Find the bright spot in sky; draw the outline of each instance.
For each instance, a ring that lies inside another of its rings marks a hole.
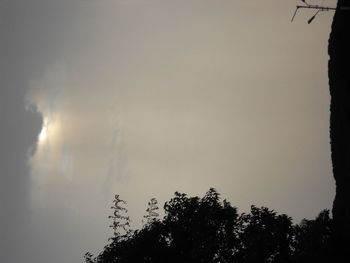
[[[45,141],[45,140],[47,137],[47,128],[45,124],[42,128],[42,129],[39,135],[39,142],[41,142]]]
[[[54,140],[57,144],[57,137],[59,129],[58,125],[59,125],[58,115],[53,115],[51,114],[50,118],[46,117],[44,117],[43,125],[41,130],[38,136],[38,142],[41,146],[46,145],[49,141],[50,139],[50,142],[51,146]]]

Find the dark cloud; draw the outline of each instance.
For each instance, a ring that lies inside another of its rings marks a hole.
[[[1,57],[0,66],[0,108],[0,123],[1,127],[0,136],[0,165],[1,169],[0,182],[0,234],[1,238],[0,251],[2,261],[8,263],[29,262],[37,262],[33,256],[35,252],[31,251],[33,242],[31,221],[33,217],[30,207],[30,168],[28,164],[28,156],[35,151],[35,146],[42,124],[42,117],[33,106],[26,109],[25,99],[31,80],[40,74],[45,68],[60,52],[60,40],[65,32],[64,28],[68,26],[70,17],[74,11],[72,1],[44,1],[38,0],[26,1],[16,0],[14,1],[2,1],[0,8],[0,53]]]
[[[27,155],[30,154],[29,149],[35,146],[36,136],[40,130],[42,121],[41,117],[37,112],[24,110],[24,89],[16,88],[19,86],[25,86],[24,82],[18,79],[6,79],[2,78],[1,83],[2,88],[1,101],[2,108],[1,113],[1,154],[0,158],[1,176],[0,192],[1,212],[1,225],[0,227],[3,231],[1,241],[5,243],[0,245],[2,256],[6,262],[20,262],[17,257],[20,255],[18,248],[22,248],[21,243],[26,239],[25,235],[28,225],[28,220],[30,216],[29,204],[30,178],[30,171],[27,162]],[[16,256],[17,260],[12,257]]]

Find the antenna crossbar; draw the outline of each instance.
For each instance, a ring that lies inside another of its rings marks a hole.
[[[326,7],[315,5],[297,5],[296,7],[297,9],[301,8],[308,9],[313,9],[321,11],[325,11],[336,10],[336,8],[334,7]],[[341,8],[342,10],[342,7]]]

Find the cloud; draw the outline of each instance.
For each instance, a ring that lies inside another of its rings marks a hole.
[[[115,100],[107,88],[101,87],[96,97],[89,94],[95,87],[95,81],[87,77],[78,85],[74,85],[75,75],[72,69],[62,62],[47,67],[40,77],[31,81],[31,86],[27,94],[27,101],[29,105],[35,105],[42,116],[43,120],[42,130],[46,133],[44,139],[37,138],[36,152],[29,159],[31,170],[31,207],[37,222],[33,223],[33,228],[56,226],[47,232],[52,234],[35,235],[36,239],[43,241],[60,232],[61,238],[46,244],[42,244],[57,262],[65,262],[76,260],[88,249],[93,250],[107,238],[107,230],[108,202],[114,194],[115,186],[125,181],[127,177],[127,159],[125,145],[122,135],[122,129],[116,113]],[[86,218],[95,218],[95,223],[87,224]],[[74,227],[74,236],[69,230]],[[72,248],[67,248],[68,242]],[[66,254],[67,249],[72,252]],[[80,240],[86,239],[85,243]]]
[[[25,92],[23,88],[17,88],[26,85],[24,81],[17,78],[6,77],[1,79],[0,85],[2,86],[1,104],[3,108],[1,111],[1,151],[0,161],[1,173],[0,194],[1,224],[0,228],[1,236],[1,240],[0,249],[3,260],[7,262],[20,262],[28,253],[28,243],[30,239],[28,232],[30,212],[29,204],[30,188],[30,170],[27,164],[27,157],[31,155],[35,150],[35,142],[42,123],[41,115],[34,109],[30,111],[26,110],[24,106],[24,98]],[[18,254],[17,248],[24,252]]]

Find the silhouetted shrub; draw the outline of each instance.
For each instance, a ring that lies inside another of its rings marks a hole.
[[[87,252],[84,257],[86,263],[92,263],[151,262],[156,263],[167,262],[171,263],[230,262],[240,263],[273,262],[277,263],[300,262],[326,262],[325,260],[331,258],[330,244],[332,227],[332,221],[327,210],[322,211],[315,220],[304,220],[298,225],[293,225],[291,218],[284,214],[279,214],[265,207],[260,208],[252,206],[249,214],[238,214],[237,209],[225,200],[221,201],[220,194],[212,187],[202,198],[196,197],[189,197],[185,194],[176,192],[174,197],[164,205],[165,215],[161,221],[158,217],[158,208],[156,200],[152,198],[146,213],[146,222],[142,229],[134,231],[129,230],[122,237],[116,230],[116,226],[123,226],[117,222],[118,217],[112,216],[113,222],[112,227],[114,231],[112,240],[97,257]],[[113,216],[120,212],[127,210],[115,204]],[[121,216],[120,220],[128,220],[128,216]],[[124,200],[118,202],[125,204]]]

